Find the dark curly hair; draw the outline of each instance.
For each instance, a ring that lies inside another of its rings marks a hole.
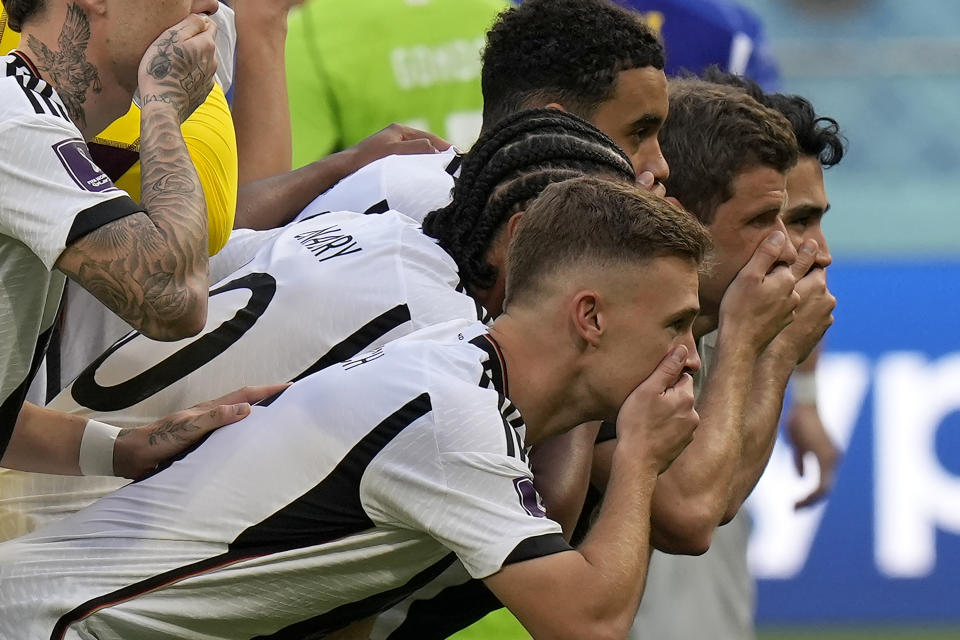
[[[15,32],[20,32],[25,21],[33,15],[41,11],[44,5],[44,0],[3,0],[2,5],[5,10],[9,27]]]
[[[475,289],[487,289],[496,282],[498,270],[486,260],[492,243],[503,224],[515,213],[522,210],[550,184],[585,175],[597,175],[632,182],[636,179],[629,158],[603,133],[577,116],[555,109],[535,109],[518,113],[501,121],[497,127],[483,134],[466,156],[449,205],[428,214],[423,221],[423,230],[431,236],[455,259],[464,286]]]
[[[790,123],[776,110],[763,106],[739,88],[707,82],[693,77],[670,81],[669,89],[670,103],[668,117],[660,134],[660,145],[672,171],[665,185],[669,194],[677,199],[706,226],[712,222],[716,208],[733,196],[733,181],[741,172],[757,167],[769,167],[784,174],[797,163],[799,150]]]
[[[847,140],[840,132],[839,125],[835,119],[817,115],[811,102],[802,96],[777,93],[766,93],[754,80],[722,71],[717,67],[711,67],[705,71],[702,77],[706,81],[740,88],[764,106],[774,109],[786,117],[792,126],[801,154],[818,158],[822,166],[827,168],[837,165],[842,159],[846,150]]]
[[[604,0],[529,0],[502,12],[487,35],[487,43],[483,54],[482,87],[484,104],[483,125],[485,130],[501,119],[524,108],[556,102],[580,116],[589,119],[596,107],[613,96],[617,74],[630,69],[648,67],[664,69],[664,47],[638,14]]]

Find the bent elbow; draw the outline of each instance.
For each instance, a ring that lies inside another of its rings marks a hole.
[[[622,640],[629,634],[636,612],[631,615],[608,616],[603,618],[591,618],[565,625],[548,636],[557,640],[581,640],[585,639],[596,640]]]
[[[686,512],[675,518],[660,518],[652,522],[651,540],[653,547],[662,552],[674,555],[682,555],[699,556],[709,550],[717,523],[716,517],[705,514]]]
[[[688,532],[681,536],[666,536],[654,545],[656,549],[665,553],[673,555],[700,556],[708,551],[712,542],[713,529],[705,529],[701,530]]]
[[[137,329],[149,338],[160,341],[177,341],[198,335],[205,328],[207,317],[208,288],[191,287],[182,293],[184,299],[180,309],[175,311],[171,306],[158,305],[152,309],[143,326]]]
[[[739,512],[742,506],[742,502],[733,500],[725,511],[719,523],[720,526],[727,524],[735,518]]]

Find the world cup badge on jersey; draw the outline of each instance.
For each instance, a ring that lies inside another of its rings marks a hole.
[[[86,145],[81,139],[68,139],[53,145],[53,149],[69,175],[82,189],[92,192],[104,192],[116,189],[110,178],[94,162]]]

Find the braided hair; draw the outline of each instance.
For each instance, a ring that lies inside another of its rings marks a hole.
[[[497,281],[498,269],[487,262],[487,254],[502,225],[515,213],[521,211],[550,184],[585,175],[601,175],[634,183],[635,175],[630,160],[605,134],[581,118],[557,109],[532,109],[509,116],[481,136],[465,158],[449,205],[428,214],[423,223],[424,232],[435,238],[457,263],[462,281],[469,288],[488,289]]]

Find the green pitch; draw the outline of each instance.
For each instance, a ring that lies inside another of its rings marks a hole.
[[[960,636],[960,629],[874,628],[865,628],[854,629],[820,628],[763,630],[758,635],[758,640],[957,640]],[[457,640],[529,640],[529,636],[515,619],[506,610],[500,610],[489,615],[474,625],[451,637]]]

